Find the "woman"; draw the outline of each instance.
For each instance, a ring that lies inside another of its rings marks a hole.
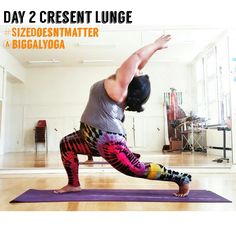
[[[171,39],[170,35],[163,35],[152,43],[140,49],[131,55],[118,69],[115,74],[104,80],[98,82],[93,85],[90,91],[89,101],[81,118],[81,123],[80,130],[65,137],[61,140],[60,147],[63,164],[68,176],[68,184],[54,193],[60,193],[80,191],[80,183],[78,177],[78,161],[77,154],[97,156],[101,156],[117,170],[125,174],[130,176],[155,180],[171,181],[177,183],[179,187],[178,191],[175,195],[181,197],[187,196],[189,192],[189,184],[191,180],[191,176],[187,174],[181,173],[171,170],[167,170],[164,166],[154,163],[143,163],[139,161],[139,155],[132,153],[127,146],[126,141],[126,134],[123,126],[124,114],[124,110],[142,112],[144,103],[148,100],[150,93],[150,83],[148,75],[141,75],[140,71],[145,65],[153,54],[157,51],[166,48],[167,42]]]

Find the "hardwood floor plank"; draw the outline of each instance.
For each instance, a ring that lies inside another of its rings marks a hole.
[[[191,189],[205,189],[210,190],[232,201],[232,203],[167,203],[133,202],[67,202],[33,203],[25,203],[9,204],[10,201],[25,191],[31,188],[40,189],[55,189],[65,185],[67,180],[65,175],[61,174],[43,174],[8,175],[0,176],[0,189],[1,193],[0,198],[0,210],[3,211],[229,211],[236,210],[236,174],[214,174],[193,174],[193,181],[191,185]],[[177,186],[173,183],[158,181],[154,181],[129,177],[118,173],[84,173],[80,175],[81,184],[82,188],[87,188],[134,189],[177,189]]]

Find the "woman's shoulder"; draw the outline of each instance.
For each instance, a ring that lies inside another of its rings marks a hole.
[[[116,102],[120,104],[121,103],[123,103],[126,97],[127,93],[127,91],[124,91],[124,89],[120,87],[116,80],[116,75],[114,74],[108,77],[108,78],[104,80],[104,87],[106,92],[111,99]]]

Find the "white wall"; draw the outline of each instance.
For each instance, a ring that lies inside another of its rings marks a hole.
[[[5,70],[13,75],[14,77],[23,82],[25,79],[25,75],[26,71],[24,67],[18,62],[16,58],[15,58],[10,54],[3,48],[0,45],[0,65],[5,68]]]
[[[12,82],[11,84],[9,80],[6,80],[6,91],[7,91],[5,99],[5,103],[7,108],[5,112],[5,116],[6,120],[10,120],[10,117],[12,117],[12,115],[11,113],[13,109],[12,108],[12,95],[13,97],[12,90]],[[8,133],[7,138],[5,136],[4,141],[4,151],[8,152],[13,142],[9,141],[11,140],[10,137],[12,137],[11,132],[12,129],[11,128],[10,122],[6,122],[5,127],[5,131],[6,129]]]
[[[18,96],[20,95],[19,90],[20,92],[20,89],[24,88],[24,84],[13,80],[8,77],[6,81],[6,85],[5,106],[6,106],[5,113],[5,123],[4,148],[4,152],[8,152],[21,151],[24,149],[23,131],[24,109],[23,100],[23,96]]]
[[[61,138],[65,135],[79,128],[80,117],[87,102],[90,86],[97,81],[105,78],[116,70],[116,67],[108,66],[85,66],[87,67],[39,68],[35,68],[27,69],[26,79],[24,84],[11,84],[11,114],[8,118],[8,130],[12,124],[16,124],[9,134],[8,141],[8,151],[34,151],[34,128],[37,121],[41,119],[46,119],[48,126],[48,138],[49,150],[58,150],[58,145]],[[139,128],[136,134],[136,145],[138,149],[153,150],[161,150],[164,142],[163,122],[163,93],[168,92],[170,87],[175,87],[178,91],[182,91],[185,108],[189,111],[191,103],[189,89],[189,81],[191,81],[190,69],[187,65],[175,63],[157,63],[157,65],[149,65],[145,68],[145,72],[149,74],[152,85],[152,94],[144,112],[139,114],[128,112],[126,114],[126,121],[127,133],[132,136],[131,129],[130,119],[136,118],[136,124]],[[158,127],[161,131],[156,131]],[[43,150],[43,145],[39,149]],[[132,140],[132,137],[127,138]]]
[[[7,79],[9,78],[12,81],[23,82],[25,78],[25,73],[26,71],[24,67],[11,55],[4,49],[0,46],[0,64],[1,72],[3,69],[3,78],[1,79],[1,83],[0,87],[2,91],[1,90],[0,107],[0,152],[1,154],[7,151],[5,150],[6,146],[8,146],[6,137],[10,138],[10,133],[6,134],[9,130],[5,129],[7,128],[7,123],[8,123],[6,119],[7,114],[10,114],[9,101],[7,106],[7,97],[6,99],[7,93],[7,89],[9,89],[8,83]]]

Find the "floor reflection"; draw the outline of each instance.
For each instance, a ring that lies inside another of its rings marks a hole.
[[[35,167],[48,167],[48,153],[35,153],[34,166]]]
[[[231,159],[229,163],[224,161],[225,162],[219,163],[214,161],[215,159],[220,158],[220,156],[210,155],[205,154],[207,153],[196,152],[168,153],[164,154],[160,152],[147,152],[145,153],[141,153],[140,161],[145,162],[154,162],[159,163],[165,166],[170,166],[177,167],[175,166],[188,167],[228,167],[232,166]],[[17,168],[63,168],[59,152],[47,152],[49,153],[42,152],[38,152],[37,155],[33,152],[19,152],[17,153],[7,153],[0,156],[0,169]],[[113,168],[101,157],[94,157],[94,163],[86,163],[87,156],[79,155],[78,156],[80,163],[80,168]]]

